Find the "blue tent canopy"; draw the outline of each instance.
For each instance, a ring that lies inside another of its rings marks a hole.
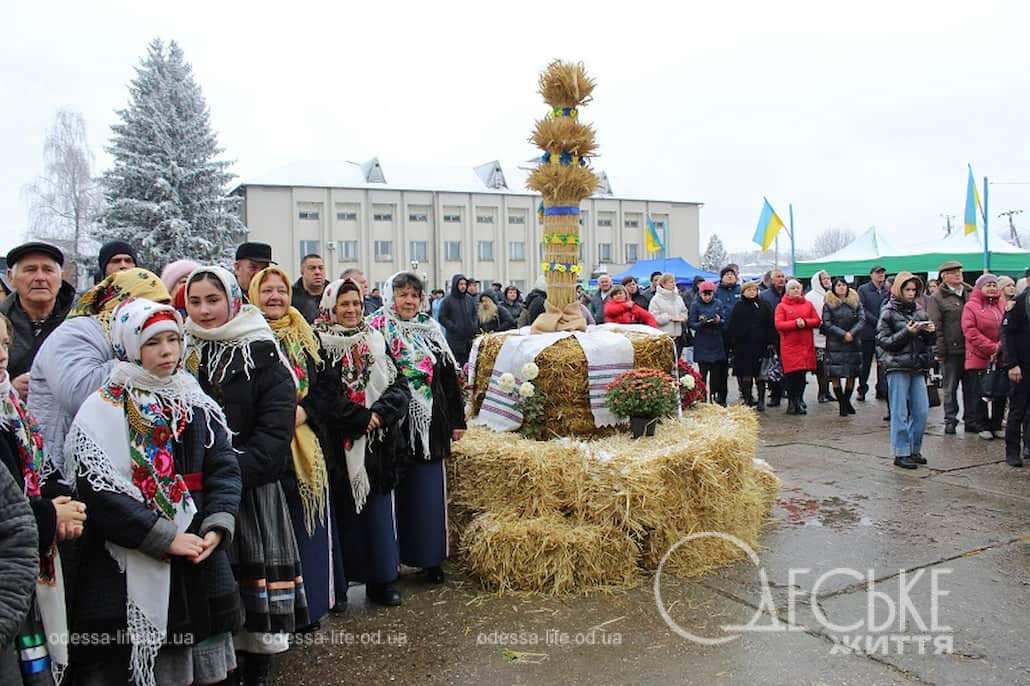
[[[625,271],[612,276],[613,280],[617,282],[623,278],[630,276],[645,284],[649,283],[650,275],[657,271],[672,273],[676,278],[677,284],[692,284],[695,277],[700,276],[706,279],[718,280],[718,274],[698,269],[679,256],[670,258],[638,261]]]

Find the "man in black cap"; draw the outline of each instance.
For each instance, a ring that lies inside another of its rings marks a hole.
[[[102,246],[99,253],[100,279],[105,278],[117,272],[131,269],[137,266],[138,262],[134,248],[125,241],[110,241]]]
[[[861,304],[865,312],[865,324],[861,333],[862,347],[862,365],[857,400],[864,401],[869,388],[868,381],[874,359],[876,359],[875,334],[882,306],[890,298],[890,291],[886,281],[886,269],[878,264],[871,269],[869,282],[859,287],[858,292]],[[875,392],[877,400],[887,399],[886,379],[880,371],[878,365]]]
[[[257,242],[245,242],[237,248],[234,267],[235,275],[243,293],[245,301],[251,280],[255,274],[265,268],[270,264],[273,264],[271,246],[265,243]]]
[[[63,254],[56,246],[43,242],[29,242],[16,247],[7,254],[8,273],[14,292],[0,303],[0,312],[10,320],[12,341],[9,350],[8,373],[16,390],[23,399],[27,398],[29,387],[29,371],[36,354],[45,340],[64,319],[74,302],[75,288],[62,280]]]

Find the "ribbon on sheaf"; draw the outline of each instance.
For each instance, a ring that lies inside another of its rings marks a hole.
[[[574,216],[580,214],[580,208],[577,206],[555,206],[551,207],[545,207],[543,211],[543,216]]]
[[[578,300],[574,300],[562,309],[557,308],[549,302],[545,303],[545,312],[539,315],[532,325],[532,333],[543,333],[569,331],[586,331],[587,327],[586,321],[582,314],[581,306]]]

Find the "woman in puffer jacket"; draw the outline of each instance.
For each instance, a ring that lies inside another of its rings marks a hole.
[[[982,397],[983,379],[989,366],[996,361],[1000,351],[1001,327],[1006,313],[997,276],[990,274],[984,274],[978,278],[962,313],[961,326],[966,343],[965,350],[965,370],[972,383],[970,396],[974,398],[973,417],[979,437],[985,440],[999,439],[1006,403],[1005,398],[999,398],[992,401],[989,407]]]
[[[792,279],[787,283],[785,294],[775,311],[775,327],[780,336],[780,351],[784,374],[784,383],[788,398],[788,406],[786,414],[801,415],[808,414],[803,398],[806,382],[806,372],[816,370],[816,356],[813,333],[821,324],[821,318],[810,301],[805,298],[800,282]]]
[[[728,362],[723,335],[730,313],[726,312],[722,303],[715,299],[716,285],[710,281],[704,281],[699,288],[699,297],[690,307],[688,324],[694,335],[694,360],[699,366],[700,372],[710,392],[710,401],[725,406],[727,399]]]
[[[676,289],[675,276],[670,273],[665,273],[661,277],[657,285],[655,293],[648,307],[649,311],[655,318],[660,329],[674,339],[678,356],[682,346],[682,333],[689,314],[687,307]]]
[[[658,324],[654,317],[645,309],[636,304],[630,299],[626,288],[620,285],[612,286],[611,292],[604,304],[604,323],[635,324],[641,324],[657,328]]]
[[[922,281],[909,272],[902,272],[897,275],[891,289],[891,298],[883,305],[876,329],[875,341],[878,361],[887,376],[891,429],[891,449],[896,467],[914,469],[927,462],[920,453],[929,409],[925,373],[932,363],[932,351],[936,338],[936,329],[924,309],[918,307],[917,298],[922,289]]]
[[[826,339],[825,360],[825,371],[839,405],[840,417],[856,413],[851,399],[857,379],[861,371],[862,355],[860,334],[865,324],[865,312],[858,295],[843,279],[838,278],[833,281],[831,291],[826,294],[822,311],[822,331]],[[847,380],[842,389],[841,379]]]

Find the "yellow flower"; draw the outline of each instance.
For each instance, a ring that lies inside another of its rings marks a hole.
[[[582,266],[578,264],[574,265],[572,265],[570,271],[574,274],[578,274],[582,272]]]
[[[561,273],[566,271],[566,267],[564,264],[556,263],[554,266],[554,270],[560,273]]]
[[[542,264],[542,268],[543,272],[547,272],[550,270],[550,266],[548,262],[543,262]]]

